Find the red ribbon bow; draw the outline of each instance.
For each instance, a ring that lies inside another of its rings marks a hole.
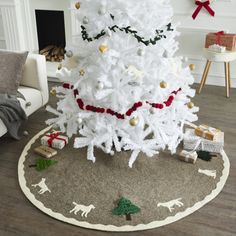
[[[198,6],[197,8],[194,13],[193,12],[192,18],[195,20],[199,13],[202,9],[203,7],[208,11],[211,16],[215,16],[215,13],[210,6],[210,2],[209,0],[204,2],[202,2],[198,0],[194,3]]]
[[[66,139],[60,138],[59,137],[60,133],[56,132],[58,133],[47,134],[46,137],[49,137],[48,142],[47,140],[49,147],[52,147],[53,142],[55,139],[64,141],[66,146],[67,142]]]
[[[225,32],[224,31],[220,31],[216,33],[213,34],[217,36],[217,40],[216,44],[221,45],[221,36],[225,34]]]

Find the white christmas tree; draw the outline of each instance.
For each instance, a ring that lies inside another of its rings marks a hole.
[[[189,67],[183,66],[183,57],[173,57],[178,48],[178,43],[174,40],[178,34],[175,28],[171,23],[173,12],[169,0],[147,0],[143,1],[131,0],[80,0],[72,10],[77,16],[81,31],[78,41],[73,47],[67,47],[67,60],[72,57],[77,58],[79,64],[76,68],[69,70],[63,66],[57,73],[64,86],[54,88],[60,100],[56,110],[48,106],[49,111],[53,112],[58,117],[47,121],[48,124],[57,124],[62,132],[66,132],[68,136],[78,135],[74,141],[74,148],[87,148],[87,159],[96,162],[94,148],[100,148],[106,153],[112,155],[116,152],[131,150],[129,165],[131,168],[141,151],[149,157],[154,157],[161,150],[168,148],[173,154],[183,138],[183,127],[186,122],[192,122],[198,120],[195,114],[198,110],[190,100],[195,95],[195,91],[189,87],[194,81]]]

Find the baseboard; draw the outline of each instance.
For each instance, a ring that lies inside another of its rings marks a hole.
[[[206,84],[209,85],[221,86],[225,86],[225,77],[224,75],[223,64],[221,69],[217,71],[214,67],[214,65],[211,67],[213,67],[211,71],[208,76]],[[203,58],[196,56],[195,58],[191,57],[189,57],[189,63],[194,63],[196,66],[196,70],[192,73],[195,79],[195,83],[200,83],[204,69],[205,61]],[[53,82],[60,82],[58,78],[56,76],[56,71],[58,64],[59,63],[47,63],[49,64],[48,71],[48,81]],[[236,88],[236,77],[232,76],[231,77],[231,86],[232,88]]]
[[[225,80],[224,63],[215,63],[213,62],[211,67],[209,73],[206,83],[207,85],[224,86],[225,86]],[[190,56],[189,58],[189,62],[187,63],[191,64],[192,63],[196,65],[196,68],[194,72],[192,73],[195,79],[196,84],[197,83],[200,83],[204,70],[205,65],[206,61],[207,60],[200,56],[195,55],[197,56]],[[235,62],[232,62],[231,67],[231,86],[232,88],[236,88]]]
[[[224,88],[225,84],[225,77],[219,76],[209,75],[206,82],[206,85],[223,86]],[[202,78],[202,75],[195,73],[193,73],[193,75],[195,79],[195,83],[200,83]],[[236,88],[236,79],[231,79],[231,86],[232,88]]]
[[[207,83],[205,84],[209,85],[220,86],[225,86],[225,78],[220,76],[215,76],[210,75],[209,77],[208,75]],[[195,83],[200,83],[201,81],[201,79],[202,75],[194,73],[193,74],[193,75],[195,79]],[[48,81],[51,82],[60,83],[59,79],[58,79],[55,77],[48,77]],[[232,88],[236,88],[236,79],[232,79],[231,82],[231,86]]]

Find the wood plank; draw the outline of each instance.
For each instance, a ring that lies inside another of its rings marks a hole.
[[[42,55],[46,52],[50,51],[51,50],[55,47],[54,45],[50,45],[44,48],[45,49],[40,50],[40,54],[42,54]]]

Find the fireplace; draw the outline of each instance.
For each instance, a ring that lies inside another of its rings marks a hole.
[[[38,37],[39,53],[45,56],[47,61],[55,62],[59,62],[63,60],[64,59],[65,49],[66,44],[64,15],[64,11],[44,10],[35,10],[37,30]]]

